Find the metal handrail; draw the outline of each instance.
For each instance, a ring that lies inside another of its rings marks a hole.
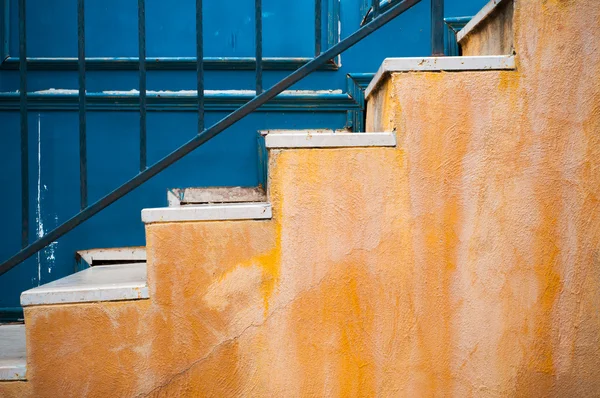
[[[145,161],[141,161],[140,173],[91,205],[87,206],[87,178],[85,165],[81,165],[81,198],[82,210],[77,214],[34,242],[29,244],[26,230],[23,234],[23,248],[17,253],[0,265],[0,275],[6,272],[50,244],[122,197],[237,122],[337,56],[421,1],[422,0],[403,0],[324,52],[320,52],[320,43],[315,45],[317,56],[313,59],[265,91],[262,91],[261,44],[257,43],[256,60],[257,92],[254,98],[210,127],[204,129],[203,84],[202,29],[198,29],[202,22],[202,0],[197,0],[197,37],[199,132],[196,136],[151,166],[146,168]],[[27,107],[26,75],[27,69],[25,26],[25,0],[19,0],[20,22],[20,58],[21,86],[20,97],[21,103],[22,173],[27,172]],[[85,156],[85,75],[85,42],[83,24],[83,0],[78,0],[78,25],[80,89],[80,155]],[[145,87],[145,63],[141,61],[145,56],[145,31],[144,14],[143,9],[139,11],[140,53],[140,86]],[[145,93],[140,93],[140,123],[141,131],[140,158],[145,159],[145,126]],[[28,215],[28,178],[26,174],[22,180],[23,210],[22,221],[24,230],[27,229]],[[262,35],[261,17],[257,11],[256,29],[259,40]],[[140,8],[144,6],[144,0],[138,0]],[[321,18],[317,14],[315,22],[320,23]],[[255,0],[258,8],[262,0]],[[431,0],[433,5],[440,0]]]

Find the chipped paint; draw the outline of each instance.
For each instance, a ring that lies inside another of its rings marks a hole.
[[[39,239],[46,234],[43,218],[44,219],[42,204],[44,200],[44,193],[48,191],[48,188],[46,184],[42,184],[42,144],[41,121],[41,114],[38,114],[37,123],[37,177],[36,210],[36,234]],[[42,265],[43,263],[46,267],[47,274],[51,274],[53,265],[54,265],[56,259],[55,252],[58,242],[52,242],[47,248],[40,251],[36,254],[37,270],[37,285],[39,286],[42,282]],[[55,224],[57,224],[58,215],[54,215]]]

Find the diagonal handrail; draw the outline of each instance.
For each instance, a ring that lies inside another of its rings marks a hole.
[[[262,93],[257,92],[257,96],[210,127],[205,129],[193,138],[151,166],[143,170],[138,174],[108,194],[82,210],[77,214],[34,242],[28,245],[0,265],[0,275],[6,272],[36,253],[116,201],[217,135],[260,107],[332,59],[348,49],[421,1],[422,0],[403,0],[387,11],[363,26],[355,32],[292,73]]]

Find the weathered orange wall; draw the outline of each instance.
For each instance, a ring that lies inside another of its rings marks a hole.
[[[439,353],[448,384],[439,393],[453,391],[455,396],[556,396],[569,397],[600,396],[600,5],[596,1],[516,1],[515,6],[515,42],[518,66],[517,72],[430,73],[396,73],[379,90],[388,92],[388,105],[379,109],[376,103],[369,104],[368,125],[373,129],[396,129],[405,158],[403,172],[407,179],[405,189],[411,204],[415,266],[423,270],[437,269],[427,283],[451,308],[443,308],[447,351]]]
[[[388,98],[377,114],[371,101],[367,123],[374,128],[396,129],[399,148],[280,150],[270,151],[270,198],[274,220],[151,224],[146,227],[151,298],[145,301],[30,307],[25,310],[28,338],[28,382],[0,383],[0,396],[72,397],[191,396],[479,396],[600,396],[600,7],[590,0],[517,1],[515,19],[518,72],[416,73],[393,74],[381,88]]]

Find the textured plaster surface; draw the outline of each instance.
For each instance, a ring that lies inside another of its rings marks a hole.
[[[479,55],[503,55],[512,54],[514,47],[513,36],[513,22],[514,0],[505,0],[499,3],[496,1],[497,5],[492,12],[477,24],[466,36],[458,40],[464,56]]]
[[[269,196],[273,209],[273,220],[148,224],[147,228],[149,301],[27,307],[28,382],[0,383],[0,396],[16,397],[257,396],[319,396],[600,397],[600,80],[600,7],[588,0],[530,0],[515,3],[515,46],[519,57],[518,72],[394,73],[380,89],[387,94],[383,107],[370,101],[367,121],[372,131],[397,131],[398,148],[271,150]]]

